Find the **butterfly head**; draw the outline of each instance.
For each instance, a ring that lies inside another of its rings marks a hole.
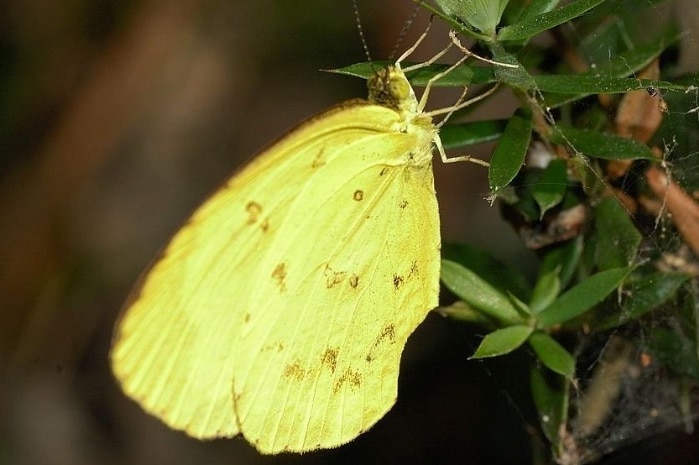
[[[390,65],[376,72],[368,81],[369,101],[381,105],[400,111],[407,111],[416,112],[418,103],[413,90],[405,75],[398,64],[394,65]]]

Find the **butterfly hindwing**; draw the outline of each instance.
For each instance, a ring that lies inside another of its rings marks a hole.
[[[372,426],[395,403],[400,356],[408,336],[438,302],[439,223],[431,169],[431,139],[419,134],[397,132],[392,129],[399,123],[396,112],[374,105],[348,110],[354,113],[339,133],[353,134],[346,144],[333,141],[333,150],[326,154],[326,162],[312,175],[291,206],[282,232],[260,265],[256,288],[251,290],[250,313],[245,317],[233,378],[237,414],[243,434],[262,451],[303,450],[340,445]],[[381,120],[380,126],[367,127],[355,122]]]

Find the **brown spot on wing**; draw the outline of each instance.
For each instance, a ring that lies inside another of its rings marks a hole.
[[[355,289],[358,287],[359,281],[359,277],[356,275],[354,274],[350,277],[349,282],[350,286]]]
[[[385,341],[387,341],[391,344],[395,342],[395,325],[391,323],[384,325],[384,326],[375,341],[374,346],[378,346]]]
[[[362,376],[360,372],[347,368],[337,379],[333,387],[333,394],[337,394],[343,387],[345,385],[349,386],[350,389],[354,391],[361,387],[362,380]]]
[[[335,271],[327,264],[324,271],[324,275],[326,279],[326,288],[330,289],[341,283],[346,277],[347,273],[343,271]]]
[[[399,207],[400,209],[404,209],[407,208],[408,204],[408,201],[406,200],[404,200],[399,203]]]
[[[295,360],[294,362],[286,365],[283,374],[284,377],[289,378],[296,381],[302,381],[305,377],[307,373],[307,370],[303,368],[302,364],[299,360]]]
[[[353,195],[353,199],[356,201],[360,201],[363,200],[364,193],[363,190],[358,189],[358,190],[355,191]]]
[[[272,343],[268,344],[262,348],[262,351],[270,351],[281,352],[283,351],[285,347],[283,343],[281,342],[275,342],[277,343]]]
[[[248,218],[245,224],[252,225],[259,223],[259,226],[262,231],[265,232],[269,229],[269,222],[268,218],[262,218],[263,211],[263,207],[258,203],[254,201],[251,201],[246,204],[245,209],[248,215]]]
[[[408,274],[408,278],[418,275],[419,271],[417,261],[413,261],[411,264],[411,268]]]
[[[335,372],[337,365],[337,361],[339,350],[339,348],[327,348],[323,354],[321,360],[321,364],[329,369],[333,373]]]
[[[285,291],[286,287],[285,280],[287,276],[286,264],[282,262],[278,264],[272,272],[271,276],[277,283],[278,288],[281,292]]]
[[[395,274],[394,273],[393,280],[393,286],[395,290],[398,290],[402,285],[404,281],[404,279],[402,276]]]
[[[387,174],[390,170],[388,167],[383,167],[379,174],[379,176],[383,176]]]
[[[261,205],[255,201],[251,201],[246,204],[245,209],[248,214],[247,224],[255,224],[259,219],[261,215],[263,210]]]
[[[365,359],[368,363],[375,359],[374,351],[383,344],[395,344],[395,324],[389,323],[382,327]]]

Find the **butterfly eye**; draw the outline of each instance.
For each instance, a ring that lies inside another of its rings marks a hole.
[[[398,66],[390,66],[377,72],[373,77],[368,80],[369,97],[369,101],[386,107],[401,111],[408,110],[417,106],[410,85],[405,76]]]
[[[395,99],[399,101],[405,100],[409,96],[410,92],[410,87],[407,81],[401,77],[397,76],[395,77],[391,77],[388,84],[388,89],[391,96]]]

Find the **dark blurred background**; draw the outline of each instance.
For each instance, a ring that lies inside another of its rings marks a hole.
[[[49,465],[102,464],[410,463],[529,464],[532,414],[523,380],[527,379],[527,353],[486,365],[467,361],[476,340],[472,328],[431,315],[410,340],[403,362],[398,405],[376,427],[345,448],[300,456],[262,457],[241,439],[200,442],[168,429],[123,396],[110,374],[107,357],[112,326],[125,297],[141,271],[197,204],[244,161],[298,122],[338,102],[365,95],[365,81],[319,71],[365,60],[351,2],[260,0],[252,2],[215,0],[7,0],[0,2],[0,463]],[[478,245],[523,271],[531,270],[534,259],[484,199],[487,192],[486,170],[471,164],[443,165],[436,161],[435,172],[445,239]],[[374,59],[389,58],[415,5],[407,0],[359,1],[359,10],[369,49]],[[446,29],[437,22],[424,47],[412,59],[422,61],[447,44]],[[421,11],[399,49],[406,49],[425,28],[428,16]],[[490,116],[508,117],[512,110],[506,99],[490,108]],[[436,97],[434,102],[451,102],[459,93]]]

